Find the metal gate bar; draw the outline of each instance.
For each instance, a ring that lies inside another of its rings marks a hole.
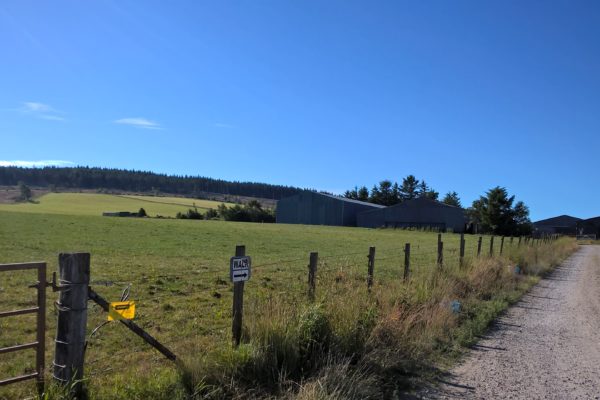
[[[4,264],[0,264],[0,272],[23,270],[33,270],[37,269],[37,284],[29,286],[37,289],[37,307],[10,311],[0,312],[0,318],[35,313],[37,314],[37,334],[36,342],[0,348],[0,354],[34,348],[36,349],[36,372],[6,379],[0,381],[0,386],[6,385],[30,379],[36,379],[38,391],[41,395],[44,391],[45,345],[45,325],[46,303],[46,262],[34,262],[32,263]]]

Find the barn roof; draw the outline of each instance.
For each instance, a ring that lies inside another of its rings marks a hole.
[[[321,195],[339,200],[350,203],[363,205],[375,207],[373,208],[385,208],[386,206],[368,202],[361,201],[353,199],[350,199],[345,197],[328,194],[322,193],[314,192],[312,192],[316,194]]]
[[[431,199],[423,197],[413,199],[409,200],[406,200],[400,203],[386,207],[381,207],[391,209],[404,208],[409,208],[427,205],[433,205],[441,208],[445,208],[455,210],[464,210],[460,207],[450,205]],[[363,212],[364,214],[371,213],[379,211],[380,210],[369,210]]]
[[[589,223],[600,223],[600,216],[596,217],[590,218],[589,219],[581,220],[582,222]]]
[[[562,215],[550,218],[534,222],[533,225],[536,226],[544,226],[565,227],[570,227],[575,226],[577,222],[582,221],[582,219],[575,217],[567,215]]]
[[[314,191],[308,191],[308,190],[297,194],[280,199],[279,201],[283,200],[292,199],[300,196],[307,193],[314,195],[326,197],[330,198],[347,203],[350,203],[359,205],[368,206],[374,208],[385,208],[386,206],[381,205],[373,203],[361,201],[340,196],[332,195],[333,194],[322,193]]]

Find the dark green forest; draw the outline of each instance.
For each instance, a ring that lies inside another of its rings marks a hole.
[[[0,185],[16,185],[21,182],[29,186],[42,187],[119,190],[137,192],[157,192],[198,197],[202,197],[202,193],[217,193],[221,194],[264,198],[277,200],[284,197],[293,195],[303,190],[299,188],[287,186],[253,182],[247,182],[229,181],[198,176],[176,176],[143,171],[88,167],[52,167],[38,168],[0,167]]]

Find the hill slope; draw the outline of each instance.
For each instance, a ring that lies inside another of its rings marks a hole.
[[[94,194],[84,193],[49,193],[42,196],[34,203],[0,204],[0,211],[52,214],[77,215],[100,215],[104,212],[126,211],[137,212],[140,208],[144,208],[149,216],[161,215],[167,217],[173,217],[179,212],[185,212],[195,205],[201,212],[211,208],[216,208],[221,202],[184,198],[123,195]]]
[[[88,167],[61,168],[55,167],[36,168],[0,167],[0,185],[13,186],[21,182],[31,186],[44,187],[54,186],[63,188],[94,189],[108,189],[135,192],[158,192],[199,197],[203,193],[214,193],[238,196],[254,197],[275,200],[296,194],[303,189],[294,187],[254,182],[237,182],[198,176],[182,176],[159,174],[147,171],[141,171]]]

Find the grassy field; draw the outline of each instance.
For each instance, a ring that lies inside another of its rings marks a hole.
[[[49,193],[35,200],[35,202],[10,204],[0,204],[0,211],[23,212],[29,213],[52,214],[81,215],[91,215],[100,216],[104,212],[126,211],[137,212],[140,208],[144,208],[149,216],[160,215],[166,217],[175,217],[178,211],[184,213],[195,205],[201,212],[211,208],[216,209],[220,202],[207,200],[173,197],[140,196],[78,193]]]
[[[351,348],[362,343],[352,336],[358,322],[374,307],[382,307],[377,316],[398,303],[398,297],[406,296],[406,304],[439,306],[461,294],[459,287],[447,295],[435,294],[443,287],[435,265],[437,235],[433,233],[334,227],[177,220],[108,218],[84,215],[61,215],[0,211],[0,263],[23,262],[35,260],[47,261],[49,273],[57,270],[58,252],[82,251],[91,253],[91,286],[105,298],[116,302],[125,286],[131,285],[131,299],[136,301],[138,323],[170,348],[190,366],[190,371],[182,380],[169,362],[118,323],[110,323],[90,339],[86,355],[86,382],[92,398],[144,399],[149,398],[184,398],[191,388],[203,396],[229,398],[240,388],[210,389],[220,380],[234,382],[241,366],[253,364],[255,370],[266,370],[257,363],[261,343],[273,337],[263,333],[294,325],[290,321],[302,320],[311,309],[306,296],[307,265],[310,251],[319,251],[319,260],[316,304],[327,313],[333,334],[340,347]],[[230,338],[232,287],[228,280],[228,262],[237,244],[244,244],[253,261],[252,280],[245,286],[245,344],[237,351],[231,351]],[[442,332],[436,355],[456,352],[456,337],[466,343],[498,312],[537,278],[519,279],[499,297],[491,295],[480,301],[464,301],[465,312],[483,318],[462,331],[452,331],[453,340]],[[35,280],[32,273],[19,272],[0,277],[0,311],[32,305],[36,291],[25,286]],[[27,316],[0,319],[0,347],[23,343],[35,337],[34,318]],[[1,355],[0,378],[25,373],[33,367],[33,351]],[[479,275],[469,275],[458,268],[458,235],[444,234],[444,275],[480,279]],[[47,325],[47,365],[51,365],[56,319],[52,304],[58,295],[49,291]],[[375,284],[372,295],[367,294],[365,281],[369,246],[376,246]],[[32,393],[32,382],[0,388],[0,399],[10,399]],[[404,260],[403,247],[409,241],[412,247],[410,286],[403,284],[401,278]],[[89,332],[107,318],[98,307],[90,304],[88,326]],[[475,256],[477,237],[467,236],[467,262]],[[518,258],[516,241],[506,239],[504,252]],[[496,266],[512,282],[512,271]],[[484,237],[483,252],[489,252],[489,237]],[[76,209],[61,202],[63,210]],[[260,382],[272,379],[255,377]],[[496,237],[496,253],[500,243]]]

